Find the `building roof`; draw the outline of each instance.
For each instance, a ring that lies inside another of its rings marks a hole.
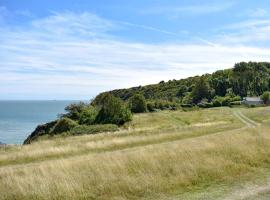
[[[263,101],[259,98],[261,97],[246,97],[245,96],[244,101],[256,102],[260,102]]]

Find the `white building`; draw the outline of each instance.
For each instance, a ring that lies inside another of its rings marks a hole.
[[[263,101],[259,98],[261,97],[245,97],[242,102],[242,104],[249,105],[262,105],[263,103]]]

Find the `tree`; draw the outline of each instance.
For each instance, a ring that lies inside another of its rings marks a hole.
[[[176,95],[178,97],[183,97],[184,96],[187,91],[188,93],[188,89],[187,86],[183,85],[182,84],[179,88],[179,89]]]
[[[265,92],[261,95],[261,99],[265,104],[269,104],[270,102],[270,92],[268,91],[266,92]]]
[[[206,81],[204,77],[200,77],[198,81],[196,82],[194,87],[191,93],[191,95],[193,103],[199,103],[202,99],[206,98],[208,99],[210,94],[209,93],[209,85]]]
[[[146,101],[144,96],[140,94],[136,94],[130,98],[129,102],[129,106],[132,112],[135,113],[142,113],[147,111],[147,106]]]
[[[124,103],[120,98],[115,97],[112,95],[108,93],[104,95],[102,101],[101,100],[100,110],[96,118],[95,122],[99,124],[114,124],[121,125],[128,121],[129,121],[132,119],[132,115],[130,110]]]
[[[92,106],[89,106],[84,109],[83,110],[80,114],[79,123],[82,124],[91,125],[95,123],[95,120],[98,113],[96,108]]]
[[[80,115],[84,109],[89,105],[83,102],[78,102],[80,103],[75,103],[68,105],[65,109],[65,110],[67,113],[62,115],[62,117],[71,118],[69,119],[75,120],[76,120],[76,121],[80,119]]]

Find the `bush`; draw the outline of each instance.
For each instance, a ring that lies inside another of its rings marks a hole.
[[[77,126],[77,123],[74,121],[68,118],[63,118],[59,120],[58,120],[54,127],[52,129],[51,134],[60,134],[64,132],[68,132],[69,131],[76,126]]]
[[[213,107],[213,103],[209,103],[207,99],[202,99],[204,100],[200,100],[202,101],[196,105],[198,105],[198,107],[203,108],[209,108]]]
[[[62,115],[62,117],[69,118],[73,120],[79,120],[80,116],[80,115],[83,111],[83,110],[89,106],[89,105],[83,102],[78,102],[80,103],[75,103],[68,105],[65,109],[65,110],[67,113]]]
[[[91,134],[95,134],[103,132],[114,132],[119,130],[117,125],[113,124],[103,124],[99,125],[91,125],[89,126],[85,125],[81,125],[77,126],[70,131],[70,134],[74,135]]]
[[[222,106],[230,106],[230,102],[232,102],[232,99],[229,97],[226,97],[222,98]]]
[[[184,108],[192,108],[194,106],[191,104],[182,104],[181,107]]]
[[[212,101],[214,107],[218,107],[222,106],[222,97],[216,96]]]
[[[150,112],[154,112],[155,110],[155,104],[152,102],[148,102],[147,105],[147,110]]]
[[[134,113],[142,113],[147,111],[147,107],[145,97],[143,95],[139,94],[136,94],[130,98],[129,103],[130,110]]]
[[[216,96],[212,101],[214,107],[226,106],[230,106],[230,104],[232,101],[231,97],[227,96],[225,97]]]
[[[192,100],[191,93],[186,93],[182,100],[182,104],[192,104]]]
[[[240,96],[236,96],[232,98],[232,102],[239,102],[240,101],[241,103],[241,97]]]
[[[231,107],[232,106],[241,105],[243,103],[240,101],[232,101],[234,102],[230,102]]]
[[[94,124],[96,117],[98,113],[96,109],[92,106],[88,106],[88,107],[84,109],[80,115],[79,123],[82,124],[90,125]]]
[[[113,124],[122,125],[126,122],[131,121],[132,117],[132,114],[130,110],[121,100],[121,99],[115,97],[108,93],[109,94],[104,95],[104,97],[102,101],[101,108],[96,118],[95,123],[100,124]]]
[[[264,103],[265,104],[269,104],[270,102],[270,92],[268,91],[266,92],[265,92],[261,95],[261,99]]]

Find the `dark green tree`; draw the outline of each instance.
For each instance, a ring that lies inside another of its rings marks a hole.
[[[106,93],[108,94],[104,95],[100,105],[100,110],[96,118],[95,122],[99,124],[114,124],[121,125],[131,120],[132,119],[132,115],[130,110],[124,103],[120,98],[117,98],[110,94],[110,93]]]
[[[136,94],[130,98],[129,103],[130,110],[134,113],[143,113],[147,111],[147,106],[146,101],[144,96],[140,94]]]
[[[200,77],[195,84],[195,85],[191,93],[191,96],[193,103],[197,104],[198,103],[203,99],[205,98],[208,99],[210,95],[209,88],[210,90],[209,85],[205,79],[204,77]]]
[[[92,106],[87,106],[89,107],[84,108],[82,112],[80,114],[79,123],[82,124],[91,125],[95,123],[95,120],[98,113],[96,108]]]
[[[65,108],[66,114],[64,114],[60,117],[64,117],[69,118],[73,120],[77,120],[76,121],[80,119],[80,115],[83,111],[84,110],[89,106],[89,105],[83,102],[78,102],[80,103],[74,103],[69,105]]]

